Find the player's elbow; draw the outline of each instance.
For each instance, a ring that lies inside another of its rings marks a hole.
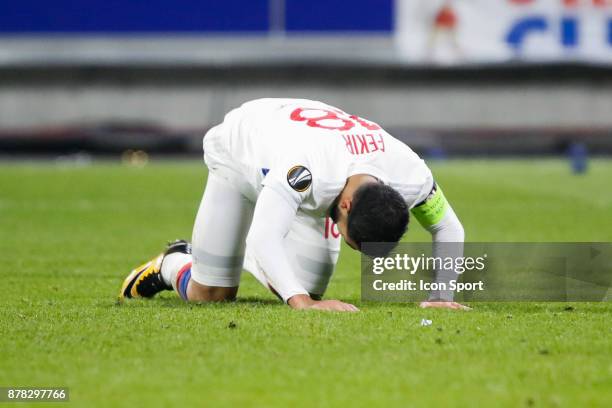
[[[464,242],[465,238],[465,231],[463,226],[460,220],[454,215],[449,221],[445,229],[444,233],[447,237],[446,242]]]
[[[461,222],[457,219],[456,224],[454,227],[455,231],[454,234],[455,234],[457,238],[457,242],[464,242],[465,238],[465,231],[463,226]]]
[[[440,242],[464,242],[465,238],[465,231],[463,225],[454,213],[450,213],[442,221],[434,226],[431,230],[435,241]]]

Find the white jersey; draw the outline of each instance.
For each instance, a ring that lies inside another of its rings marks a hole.
[[[369,174],[398,191],[410,208],[426,198],[433,185],[432,175],[423,160],[406,145],[393,137],[377,124],[321,102],[303,99],[269,99],[252,100],[227,114],[223,123],[209,132],[204,140],[206,161],[209,168],[225,167],[235,172],[241,180],[238,187],[245,196],[255,202],[264,185],[275,189],[294,207],[306,214],[316,217],[323,217],[334,199],[342,191],[348,177],[357,174]]]

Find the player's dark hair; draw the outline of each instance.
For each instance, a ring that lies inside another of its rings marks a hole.
[[[359,250],[369,256],[386,256],[395,246],[406,231],[409,219],[409,213],[408,208],[402,196],[395,190],[389,186],[379,183],[369,183],[362,186],[355,191],[348,219],[347,231],[348,235],[358,246]],[[366,242],[386,243],[388,245],[378,245],[374,248],[370,249],[361,247]]]

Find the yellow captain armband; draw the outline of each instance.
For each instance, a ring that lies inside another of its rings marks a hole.
[[[434,182],[433,188],[425,200],[424,200],[411,209],[412,213],[423,227],[428,227],[437,224],[444,216],[448,207],[448,203],[442,191],[436,183]]]

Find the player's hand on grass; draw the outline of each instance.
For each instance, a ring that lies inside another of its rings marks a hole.
[[[443,308],[461,310],[471,310],[471,308],[456,302],[440,301],[424,301],[420,303],[420,308]]]
[[[309,309],[320,310],[333,311],[356,312],[360,310],[354,305],[337,300],[320,300],[322,301],[317,301],[309,307]]]
[[[356,312],[360,310],[354,305],[337,300],[315,300],[307,295],[295,295],[289,299],[288,303],[293,309],[308,310],[306,309],[315,310],[335,311],[346,312]]]

